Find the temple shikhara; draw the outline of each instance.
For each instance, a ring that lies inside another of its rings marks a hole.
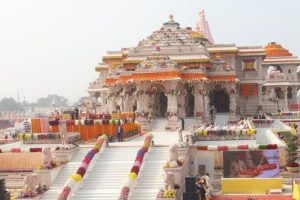
[[[96,67],[96,71],[99,72],[99,78],[90,84],[88,91],[90,95],[90,102],[86,103],[86,109],[99,112],[132,112],[149,114],[153,117],[169,117],[175,115],[182,117],[199,117],[205,119],[209,117],[209,108],[213,105],[219,113],[229,113],[233,120],[238,114],[254,114],[261,110],[265,112],[273,112],[279,110],[286,111],[297,106],[296,94],[299,87],[299,77],[297,70],[300,60],[279,44],[271,42],[265,46],[237,46],[233,44],[221,44],[215,43],[203,10],[195,28],[182,28],[171,14],[169,20],[163,24],[161,28],[146,38],[141,40],[136,47],[124,48],[119,51],[109,51],[103,57],[103,63],[99,63]]]

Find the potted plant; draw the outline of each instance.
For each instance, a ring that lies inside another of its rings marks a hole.
[[[297,142],[298,140],[298,136],[294,135],[291,132],[287,139],[286,147],[287,155],[287,160],[288,162],[286,167],[287,167],[288,172],[293,173],[295,173],[299,171],[299,165],[296,161],[297,157],[297,152],[298,146]]]

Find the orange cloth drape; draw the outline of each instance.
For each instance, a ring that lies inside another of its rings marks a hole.
[[[105,134],[111,136],[117,136],[117,129],[119,125],[114,125],[107,124],[103,125],[81,125],[77,126],[73,125],[68,125],[67,127],[67,131],[70,132],[75,131],[76,128],[79,133],[80,131],[81,139],[84,140],[94,139],[96,138],[101,134]],[[134,129],[137,129],[140,133],[140,129],[138,124],[134,123],[126,123],[128,124],[123,124],[124,135],[125,135],[130,131]]]
[[[51,126],[52,132],[55,133],[59,133],[59,126],[55,125],[56,126]]]
[[[31,119],[32,133],[41,133],[41,126],[40,119]]]

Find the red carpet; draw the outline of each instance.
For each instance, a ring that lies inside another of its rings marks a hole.
[[[254,200],[292,200],[292,196],[290,195],[220,195],[216,196],[212,196],[211,200],[247,200],[253,198],[251,199]],[[249,198],[250,196],[251,198]]]

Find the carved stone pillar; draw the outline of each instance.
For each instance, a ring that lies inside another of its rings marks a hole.
[[[194,102],[194,115],[195,117],[199,117],[204,115],[204,96],[198,92],[196,92],[194,96],[195,101]]]
[[[144,108],[144,112],[151,112],[151,108],[149,107],[150,101],[150,95],[146,94],[143,95]]]
[[[261,106],[262,104],[262,100],[263,96],[262,91],[262,85],[258,85],[258,105]]]
[[[144,104],[142,95],[138,95],[140,96],[137,96],[136,101],[137,99],[137,108],[136,112],[140,112],[140,113],[144,111]]]
[[[210,105],[209,107],[210,101],[208,95],[205,95],[204,98],[204,113],[205,119],[209,119],[210,117],[210,112],[209,114]]]
[[[230,117],[233,121],[234,118],[236,118],[236,95],[235,91],[234,94],[231,90],[230,92],[230,103],[229,107],[230,113]]]
[[[111,95],[108,100],[109,104],[109,112],[112,113],[114,111],[116,111],[116,104],[115,100],[116,102],[116,98],[113,93],[112,97]]]
[[[182,95],[177,98],[178,100],[178,108],[179,116],[184,117],[186,116],[186,110],[184,104],[185,106],[185,97],[186,96]]]
[[[298,103],[297,96],[297,86],[292,87],[293,91],[292,92],[292,96],[293,94],[292,99],[293,103]]]
[[[124,98],[124,112],[133,112],[133,97],[131,96],[126,95]]]
[[[169,94],[167,95],[168,101],[168,103],[167,112],[171,113],[174,112],[172,113],[178,112],[178,105],[177,96],[175,95]]]
[[[284,102],[283,109],[287,111],[289,110],[288,105],[288,100],[287,96],[288,92],[286,87],[283,92],[284,98]]]

